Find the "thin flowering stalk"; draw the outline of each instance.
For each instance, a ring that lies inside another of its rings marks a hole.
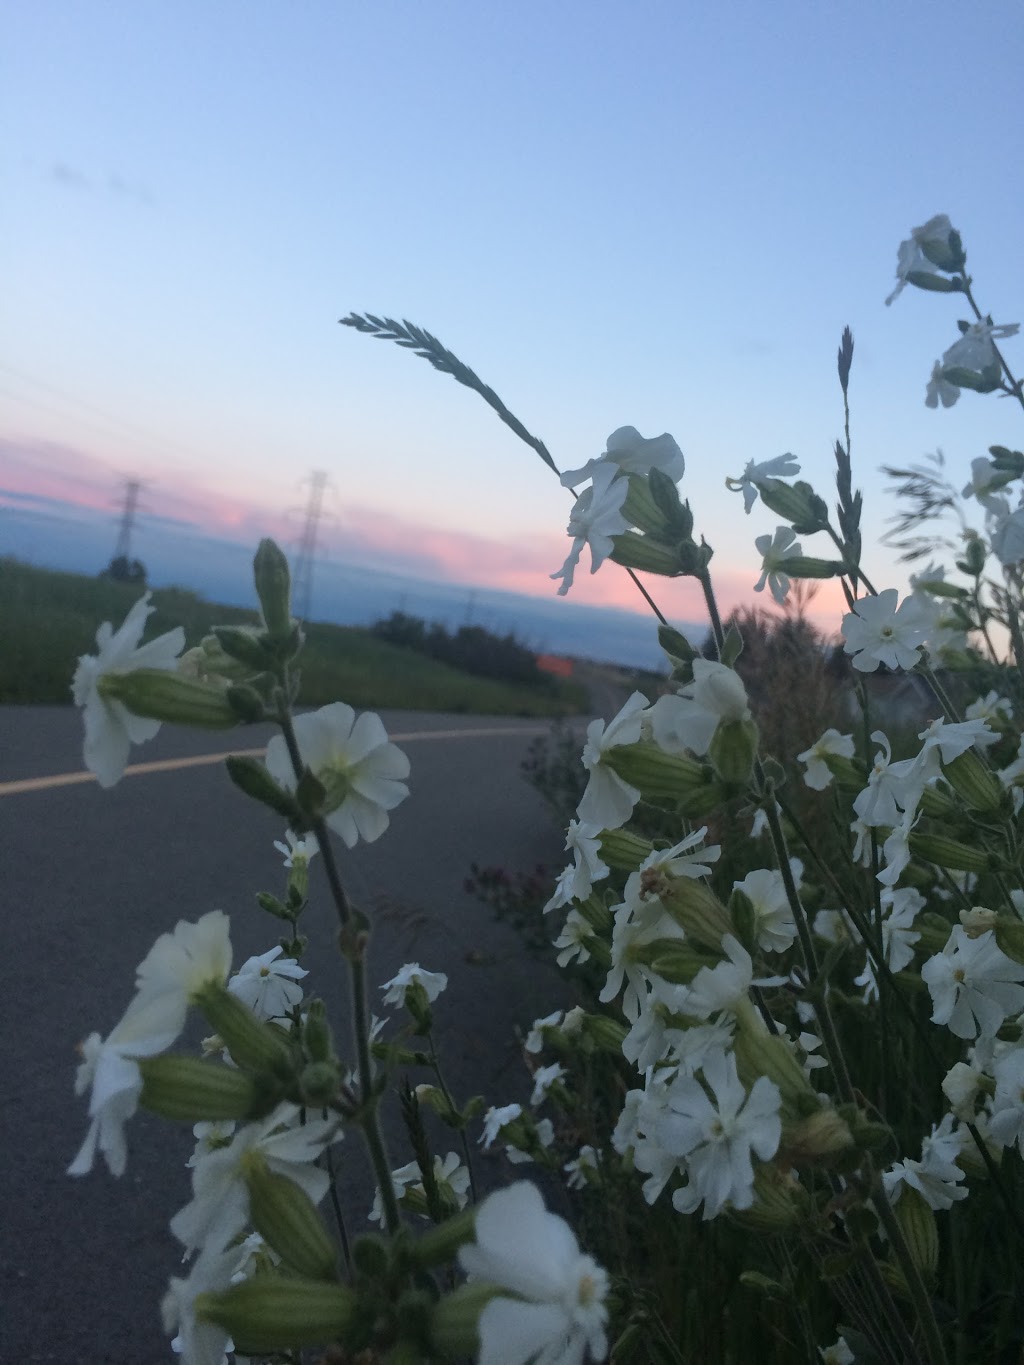
[[[438,1082],[438,1087],[451,1110],[457,1113],[457,1107],[444,1077],[436,1047],[433,1031],[429,1029],[427,1036],[429,1064]],[[460,1128],[460,1138],[469,1179],[471,1198],[474,1205],[478,1202],[478,1194],[475,1181],[471,1151],[465,1126]]]
[[[391,1178],[391,1167],[377,1113],[378,1103],[374,1093],[374,1072],[369,1043],[369,1008],[365,964],[365,948],[352,933],[354,914],[338,870],[326,821],[318,816],[312,822],[341,926],[340,938],[343,954],[348,962],[352,989],[352,1020],[360,1087],[360,1103],[358,1117],[381,1193],[385,1224],[390,1234],[396,1233],[401,1225],[401,1217]],[[286,698],[290,695],[288,665],[281,664],[279,681],[281,685],[277,718],[286,744],[297,783],[305,770]]]
[[[990,344],[1001,365],[1008,382],[1007,391],[1018,400],[1024,408],[1024,385],[1019,381],[1015,379],[1006,361],[995,342],[991,339]],[[978,307],[970,288],[971,280],[964,274],[962,285],[962,291],[974,313],[977,321],[983,321],[985,316]]]

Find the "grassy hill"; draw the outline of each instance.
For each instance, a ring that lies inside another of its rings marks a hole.
[[[424,655],[376,638],[365,629],[315,623],[308,625],[306,647],[301,658],[301,705],[321,705],[341,699],[358,708],[388,708],[529,716],[566,715],[587,709],[585,691],[574,683],[547,678],[538,686],[508,683],[473,676]],[[95,629],[107,619],[117,627],[139,595],[139,588],[109,580],[42,569],[0,557],[0,703],[70,703],[70,683],[79,655],[95,651]],[[187,589],[154,589],[146,639],[179,625],[184,627],[188,647],[197,644],[213,625],[254,623],[256,613],[210,603]]]

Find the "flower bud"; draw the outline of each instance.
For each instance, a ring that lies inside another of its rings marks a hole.
[[[938,1235],[935,1214],[921,1194],[913,1188],[904,1183],[900,1197],[895,1206],[894,1213],[902,1231],[913,1263],[928,1282],[934,1277],[938,1261]]]
[[[1024,964],[1024,923],[1004,917],[998,917],[994,926],[996,944],[1005,955],[1017,962]]]
[[[471,1283],[462,1286],[453,1293],[445,1296],[435,1305],[430,1322],[430,1338],[437,1354],[443,1357],[477,1357],[480,1345],[477,1325],[481,1313],[488,1302],[495,1297],[505,1293],[500,1287],[481,1283]]]
[[[260,543],[254,559],[254,581],[268,635],[277,644],[288,640],[292,630],[290,571],[286,557],[273,540],[265,537]]]
[[[853,1147],[854,1141],[850,1129],[840,1114],[832,1107],[819,1107],[817,1112],[808,1116],[785,1132],[784,1141],[787,1154],[797,1165],[806,1160],[829,1165],[829,1159]]]
[[[647,478],[639,475],[628,475],[628,491],[622,506],[622,513],[631,525],[659,542],[671,544],[678,536],[671,536],[671,522],[656,500]]]
[[[338,1284],[266,1274],[243,1281],[222,1292],[200,1294],[195,1300],[197,1320],[215,1323],[231,1334],[238,1354],[258,1356],[328,1343],[344,1337],[354,1317],[356,1301],[351,1289]]]
[[[800,555],[802,556],[787,556],[782,562],[780,566],[787,576],[796,579],[824,579],[841,576],[849,571],[848,566],[842,561],[830,560]],[[809,533],[801,530],[801,534]]]
[[[285,1176],[269,1170],[265,1160],[259,1158],[244,1160],[244,1176],[249,1195],[250,1218],[254,1227],[288,1267],[302,1276],[316,1280],[332,1281],[336,1280],[337,1252],[312,1201],[303,1189]]]
[[[232,626],[214,626],[213,637],[220,650],[232,660],[242,663],[255,672],[262,672],[268,669],[273,662],[272,652],[268,649],[266,633],[262,627]]]
[[[166,1118],[191,1122],[233,1120],[252,1117],[260,1106],[260,1092],[253,1078],[241,1071],[221,1064],[175,1054],[162,1054],[154,1057],[139,1059],[138,1064],[143,1080],[140,1102],[143,1107]]]
[[[410,1260],[419,1267],[428,1268],[452,1261],[458,1248],[474,1238],[476,1209],[470,1208],[456,1214],[430,1229],[406,1248]]]
[[[112,672],[101,675],[96,685],[103,699],[120,701],[133,714],[155,720],[212,729],[233,728],[239,721],[221,686],[202,682],[166,669],[141,668],[122,673]]]
[[[737,1028],[734,1044],[738,1075],[745,1086],[752,1086],[759,1076],[767,1076],[779,1089],[786,1112],[796,1116],[816,1116],[820,1110],[818,1098],[792,1048],[783,1036],[771,1033],[750,1002],[742,1002],[737,1017]]]
[[[976,1100],[985,1088],[985,1083],[988,1079],[983,1074],[964,1062],[957,1062],[947,1073],[942,1083],[942,1089],[954,1114],[961,1120],[974,1121]],[[990,1082],[993,1091],[995,1082]]]
[[[688,938],[720,955],[723,935],[736,933],[728,911],[711,889],[702,881],[687,877],[673,878],[670,886],[658,896],[669,916],[685,931]]]
[[[267,710],[263,699],[255,688],[245,684],[237,683],[229,686],[226,692],[227,700],[238,720],[248,724],[259,723],[267,718]]]
[[[615,1056],[620,1056],[623,1042],[629,1031],[608,1014],[598,1013],[585,1015],[582,1021],[581,1033],[587,1038],[591,1039],[599,1050],[607,1052]]]
[[[920,271],[909,271],[906,277],[907,283],[930,292],[962,292],[962,284],[957,278],[945,279],[930,272]]]
[[[668,754],[652,741],[642,740],[633,744],[615,746],[605,752],[603,761],[622,779],[640,790],[645,799],[654,801],[679,799],[688,792],[707,788],[709,769],[697,761],[680,754]]]
[[[808,535],[826,529],[828,524],[828,511],[825,503],[805,481],[799,480],[792,484],[773,477],[765,477],[757,481],[757,488],[765,505],[792,525],[799,534]]]
[[[645,536],[628,531],[611,537],[614,547],[609,558],[622,566],[665,576],[677,576],[680,572],[679,560],[675,549],[664,544],[652,536]]]
[[[940,836],[911,832],[908,841],[911,852],[914,856],[948,869],[980,873],[998,869],[1000,865],[996,857],[983,849]]]
[[[293,829],[298,830],[304,827],[302,816],[295,798],[276,783],[263,763],[253,757],[231,754],[226,760],[226,766],[229,777],[241,790],[285,818]]]
[[[941,766],[944,777],[972,810],[991,811],[998,809],[1003,798],[1003,788],[998,779],[974,750],[969,749]]]
[[[333,1061],[311,1062],[301,1072],[298,1079],[298,1088],[303,1104],[313,1108],[326,1107],[337,1097],[341,1081],[341,1073],[339,1068]]]
[[[315,998],[309,1004],[303,1023],[303,1042],[307,1053],[314,1062],[328,1062],[334,1060],[334,1052],[333,1041],[324,1003],[321,999]]]
[[[693,949],[682,940],[673,938],[660,938],[641,944],[633,944],[626,952],[627,960],[647,966],[654,973],[670,983],[689,985],[702,967],[714,967],[720,959],[710,957]]]
[[[290,1049],[281,1034],[269,1024],[257,1018],[250,1008],[224,987],[213,983],[202,986],[193,999],[215,1030],[224,1040],[233,1060],[240,1066],[256,1071],[266,1071],[278,1074],[287,1073],[290,1061]]]
[[[708,757],[721,780],[732,786],[745,786],[750,778],[758,748],[758,727],[752,719],[720,721],[708,747]]]
[[[748,1210],[729,1209],[729,1218],[755,1233],[769,1235],[794,1229],[805,1223],[810,1211],[810,1200],[798,1180],[790,1174],[770,1165],[759,1165],[755,1172],[754,1179],[755,1202]]]
[[[622,828],[610,831],[601,831],[599,849],[601,859],[611,868],[618,870],[632,871],[637,869],[653,850],[651,842]]]
[[[968,938],[977,939],[996,927],[998,916],[996,912],[988,908],[980,906],[975,906],[968,910],[960,910],[958,917]]]

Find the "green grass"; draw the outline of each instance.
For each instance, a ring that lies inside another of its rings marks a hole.
[[[376,639],[364,629],[313,623],[307,629],[307,643],[300,660],[302,682],[299,703],[316,706],[343,699],[352,706],[528,716],[566,715],[586,710],[587,698],[580,686],[551,678],[540,688],[473,677],[420,654]],[[103,620],[118,626],[140,593],[137,587],[102,579],[42,569],[0,557],[0,703],[70,703],[70,681],[80,654],[95,652],[95,630]],[[189,647],[196,645],[214,624],[254,624],[257,613],[210,603],[188,590],[171,588],[154,590],[147,639],[181,624]]]

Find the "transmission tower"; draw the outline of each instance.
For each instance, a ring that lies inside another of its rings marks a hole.
[[[138,501],[142,486],[142,480],[127,477],[124,481],[124,491],[118,536],[113,558],[130,559],[132,533],[138,508]]]
[[[304,524],[296,557],[294,573],[294,611],[300,620],[308,620],[311,606],[313,572],[317,543],[317,533],[323,510],[323,499],[328,481],[328,473],[318,470],[311,473],[309,497],[306,506]]]

